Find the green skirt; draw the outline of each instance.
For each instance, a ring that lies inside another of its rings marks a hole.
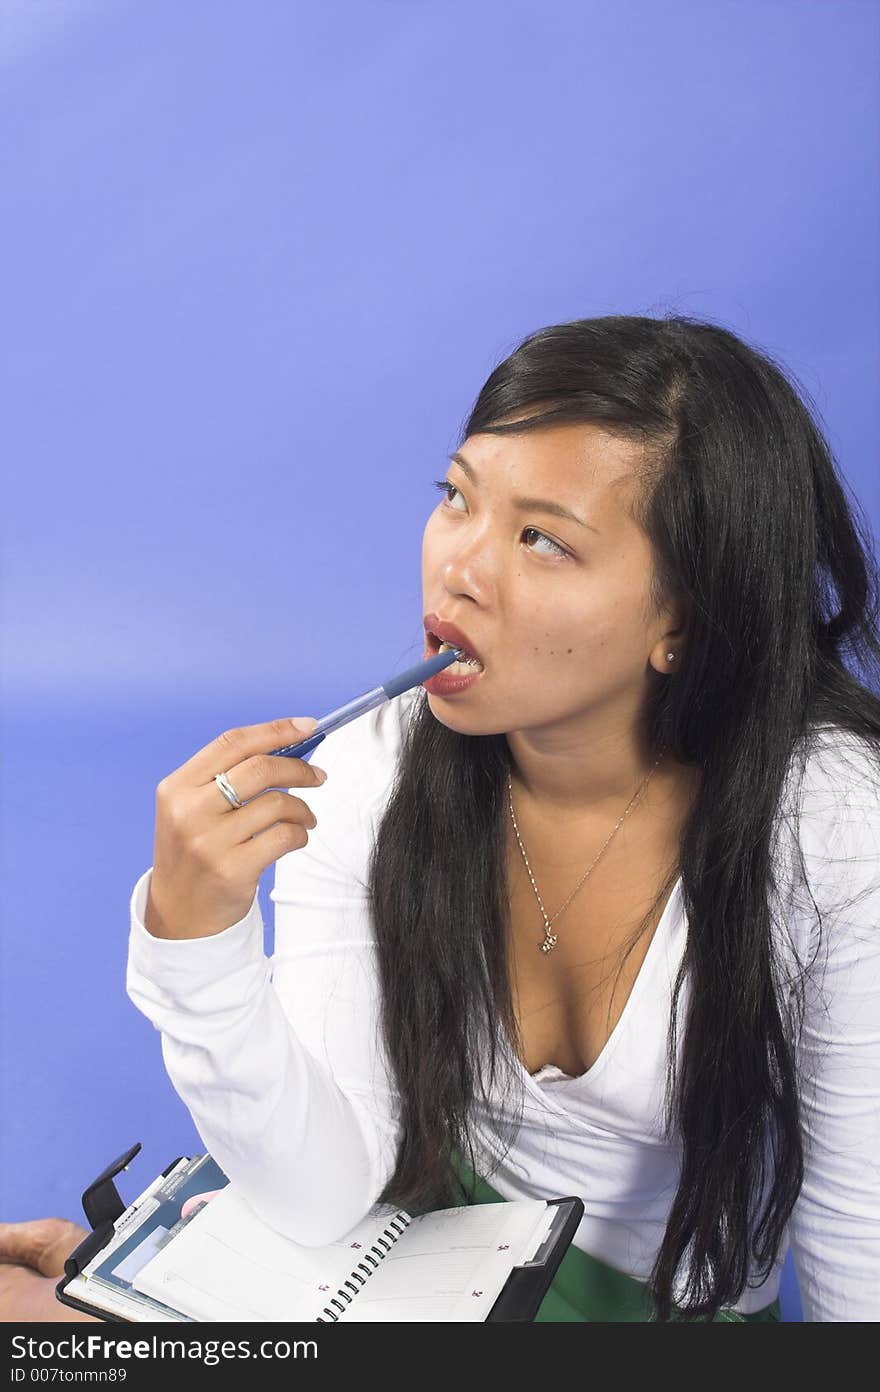
[[[654,1318],[654,1302],[645,1284],[581,1250],[572,1243],[563,1258],[535,1318],[543,1322],[651,1322]],[[470,1185],[475,1185],[474,1203],[503,1202],[504,1198],[457,1157],[453,1165],[454,1184],[461,1196],[459,1202],[470,1203]],[[715,1317],[715,1321],[782,1321],[778,1296],[774,1301],[759,1311],[746,1314],[723,1308]]]

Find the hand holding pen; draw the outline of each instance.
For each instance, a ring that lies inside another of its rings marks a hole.
[[[262,872],[283,855],[304,846],[318,821],[306,803],[285,789],[320,786],[327,774],[304,760],[325,736],[384,702],[423,682],[456,660],[457,649],[438,654],[387,680],[318,720],[313,718],[281,719],[224,732],[160,782],[156,791],[155,845],[144,924],[151,935],[174,940],[214,936],[242,920],[251,908]]]

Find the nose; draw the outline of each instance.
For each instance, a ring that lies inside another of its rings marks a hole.
[[[476,535],[468,540],[460,540],[451,555],[447,556],[441,568],[442,581],[448,592],[454,594],[468,594],[477,599],[483,598],[490,579],[491,561],[490,549]]]

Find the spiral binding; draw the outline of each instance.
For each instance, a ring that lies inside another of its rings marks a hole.
[[[343,1300],[349,1305],[354,1297],[349,1291],[355,1293],[366,1284],[366,1280],[379,1266],[382,1259],[391,1251],[392,1247],[411,1222],[409,1215],[401,1211],[392,1218],[372,1247],[364,1251],[364,1256],[325,1307],[322,1315],[317,1316],[317,1322],[326,1322],[325,1318],[336,1322],[347,1307],[339,1302]],[[355,1280],[359,1282],[358,1286],[352,1284]],[[334,1313],[333,1305],[339,1313]]]

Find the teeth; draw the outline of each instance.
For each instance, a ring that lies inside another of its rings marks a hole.
[[[458,669],[462,672],[468,667],[482,670],[482,664],[474,657],[470,655],[466,655],[463,659],[459,659],[444,670],[451,674],[456,674],[453,669]],[[455,645],[443,641],[440,645],[439,652],[460,651],[465,651]]]
[[[470,672],[477,671],[482,671],[482,665],[475,660],[467,659],[469,660],[457,660],[444,669],[445,673],[452,676],[459,675],[466,675]]]

